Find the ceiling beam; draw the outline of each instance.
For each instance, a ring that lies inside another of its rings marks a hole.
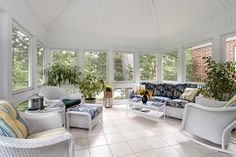
[[[160,35],[160,29],[158,17],[157,12],[157,10],[155,6],[157,6],[157,3],[155,3],[155,1],[158,2],[156,1],[158,0],[150,0],[151,7],[153,19],[154,22],[155,30],[157,38],[158,39],[160,40],[161,36]]]
[[[75,4],[76,2],[77,4],[78,0],[73,0],[59,15],[57,17],[48,28],[48,31],[51,31],[58,23],[64,16],[67,12],[68,14],[68,11],[70,11],[70,10]]]

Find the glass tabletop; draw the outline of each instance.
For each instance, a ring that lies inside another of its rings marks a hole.
[[[28,110],[30,109],[25,110],[25,113],[44,113],[53,112],[57,111],[58,112],[65,109],[65,104],[62,102],[55,102],[57,103],[53,102],[55,103],[47,103],[44,107],[44,109],[40,110]]]

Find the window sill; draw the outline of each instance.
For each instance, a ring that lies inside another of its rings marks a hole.
[[[12,91],[12,95],[14,95],[25,92],[35,89],[31,86],[29,87],[28,87],[20,89],[14,90]]]

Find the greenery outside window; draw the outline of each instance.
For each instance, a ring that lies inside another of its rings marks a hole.
[[[125,53],[117,52],[115,53],[114,54],[114,80],[117,81],[133,81],[134,73],[134,67],[133,69],[134,63],[134,59],[133,54],[129,53]]]
[[[203,59],[203,57],[208,57],[212,56],[212,43],[208,43],[194,47],[188,48],[185,49],[186,73],[186,81],[189,82],[203,82],[206,77],[205,68],[206,60]]]
[[[52,63],[68,64],[69,65],[76,65],[76,53],[75,51],[59,50],[52,50]]]
[[[107,54],[107,53],[103,51],[86,51],[85,54],[85,70],[89,71],[94,70],[98,76],[101,76],[104,80],[104,81],[106,80],[106,76],[107,72],[106,71],[107,67],[106,62],[107,64],[107,58],[106,60]]]
[[[43,69],[44,71],[45,62],[45,58],[44,60],[45,56],[45,50],[43,46],[40,42],[37,42],[37,84],[43,84],[44,82],[44,77],[43,73],[44,75]]]
[[[140,57],[139,61],[140,65],[140,76],[141,80],[156,80],[156,76],[157,60],[156,55],[152,54],[141,54]]]
[[[177,51],[172,51],[174,52],[169,52],[164,54],[163,57],[163,80],[172,81],[177,81],[177,77],[178,63]]]
[[[30,62],[30,53],[31,37],[20,28],[15,24],[13,24],[12,29],[12,54],[13,52],[12,59],[12,90],[17,90],[29,87],[30,85],[31,87],[30,72],[29,68],[31,67]]]

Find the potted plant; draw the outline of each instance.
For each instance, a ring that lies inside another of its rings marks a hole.
[[[214,60],[211,59],[211,57],[204,57],[205,60],[206,58],[206,79],[204,80],[205,84],[201,89],[201,94],[205,97],[211,98],[216,100],[219,101],[227,101],[233,96],[236,94],[236,83],[235,79],[236,73],[236,62],[231,61],[225,62],[218,62]]]
[[[90,69],[90,70],[85,71],[81,76],[78,82],[79,87],[81,92],[82,93],[86,103],[95,103],[96,101],[96,97],[95,99],[96,94],[98,94],[103,91],[104,91],[105,87],[105,84],[103,79],[101,78],[103,77],[98,76],[94,70]]]
[[[45,84],[51,86],[59,86],[59,87],[63,85],[77,85],[78,83],[79,78],[81,74],[79,67],[75,65],[67,64],[62,64],[57,62],[52,64],[51,64],[49,68],[44,71],[46,79],[46,80]]]

